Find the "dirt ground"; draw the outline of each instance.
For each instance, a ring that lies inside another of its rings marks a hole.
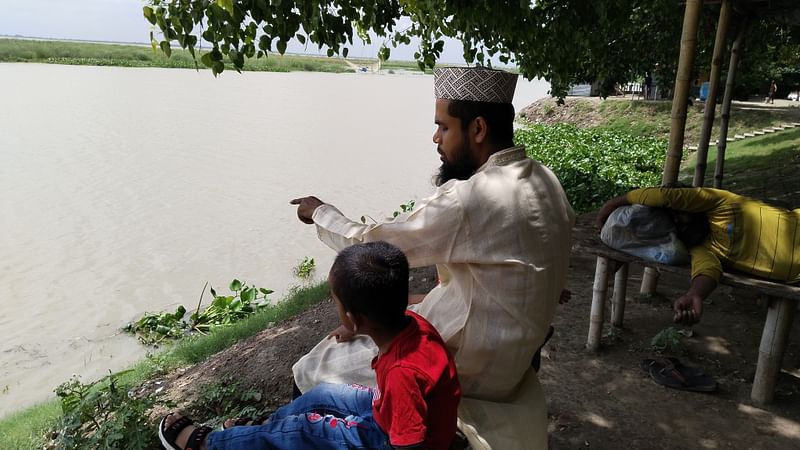
[[[755,407],[749,398],[766,308],[752,295],[720,287],[707,304],[701,324],[694,327],[692,336],[682,338],[686,353],[678,355],[684,363],[701,368],[719,382],[719,390],[711,395],[672,390],[656,384],[639,367],[640,360],[654,355],[650,347],[652,336],[671,325],[671,300],[688,286],[688,281],[669,274],[661,275],[657,296],[647,298],[637,295],[642,268],[631,268],[624,328],[613,333],[605,333],[602,350],[597,354],[589,354],[585,349],[595,262],[594,257],[573,252],[568,287],[572,292],[572,301],[559,307],[555,320],[555,335],[544,348],[540,376],[548,400],[550,419],[549,435],[552,449],[781,449],[800,448],[800,326],[793,329],[773,404],[766,408]],[[270,328],[193,367],[174,373],[152,385],[165,388],[168,397],[198,415],[197,402],[203,387],[211,383],[233,383],[261,394],[260,406],[273,409],[288,401],[291,395],[291,365],[338,324],[333,306],[328,300],[298,316]],[[427,292],[435,283],[435,273],[430,268],[415,271],[410,280],[412,292]],[[591,216],[582,216],[575,234],[591,232]]]

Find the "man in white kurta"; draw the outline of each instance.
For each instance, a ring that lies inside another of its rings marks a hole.
[[[504,432],[513,442],[495,438],[492,448],[542,448],[542,439],[546,448],[546,407],[534,371],[530,370],[533,355],[543,343],[566,281],[574,214],[557,179],[548,168],[527,157],[522,146],[487,152],[481,164],[467,179],[452,179],[440,185],[431,196],[419,202],[414,210],[385,223],[367,225],[349,219],[331,204],[315,204],[311,215],[320,239],[336,251],[358,242],[382,240],[392,243],[404,251],[412,268],[437,264],[439,283],[415,309],[435,326],[454,355],[464,396],[459,416],[480,433],[509,426],[531,433],[531,427],[539,433],[535,446],[517,441],[521,436]],[[369,365],[377,350],[369,339],[357,337],[347,342],[325,339],[294,365],[293,370],[297,386],[304,392],[322,381],[374,385],[374,375]],[[448,137],[440,131],[450,118],[437,89],[437,116],[439,152],[446,163]],[[524,400],[535,405],[525,405],[522,411],[515,411],[512,405]]]

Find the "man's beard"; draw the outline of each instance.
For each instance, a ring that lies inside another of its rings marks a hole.
[[[470,151],[468,142],[465,142],[461,149],[457,153],[455,159],[451,162],[443,161],[438,172],[434,177],[434,184],[438,187],[452,179],[463,180],[469,179],[475,172],[477,168]]]

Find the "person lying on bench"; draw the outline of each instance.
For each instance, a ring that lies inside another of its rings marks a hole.
[[[701,317],[703,301],[715,289],[724,269],[731,270],[774,281],[793,283],[800,282],[800,209],[789,210],[723,190],[708,188],[646,188],[635,190],[606,202],[597,214],[596,225],[601,228],[611,213],[618,207],[633,204],[668,208],[673,211],[678,236],[690,251],[692,280],[689,290],[674,302],[674,322],[686,324],[698,323]]]
[[[377,378],[377,389],[351,384],[320,384],[281,408],[265,421],[246,419],[226,421],[224,430],[212,433],[210,427],[196,427],[189,418],[173,413],[166,416],[159,425],[159,438],[166,449],[220,450],[225,449],[341,449],[356,448],[389,450],[395,448],[448,450],[456,434],[457,411],[461,392],[454,361],[434,327],[422,317],[406,309],[408,304],[408,260],[397,247],[382,241],[348,246],[340,252],[332,266],[328,280],[342,326],[328,337],[339,340],[353,334],[364,334],[373,340],[379,351],[371,363]]]

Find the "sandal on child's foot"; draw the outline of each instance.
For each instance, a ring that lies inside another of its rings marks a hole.
[[[208,435],[213,430],[209,427],[204,426],[196,427],[190,418],[183,416],[178,417],[175,421],[168,425],[166,423],[168,418],[173,415],[180,416],[175,413],[170,413],[162,419],[159,425],[159,437],[164,448],[168,450],[199,450],[205,447],[205,441]],[[184,447],[180,447],[177,442],[179,436],[187,427],[191,427],[195,428],[191,432]]]

